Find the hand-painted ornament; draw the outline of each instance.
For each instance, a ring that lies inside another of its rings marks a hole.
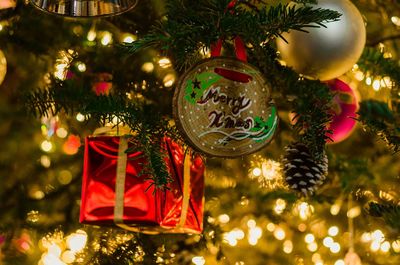
[[[277,41],[278,48],[284,61],[297,72],[313,79],[330,80],[338,77],[349,71],[358,60],[362,53],[366,42],[366,30],[362,16],[356,7],[348,0],[319,0],[316,8],[330,9],[338,12],[342,14],[339,21],[326,23],[325,27],[305,29],[310,33],[293,30],[282,35],[288,42],[287,44],[281,37]]]
[[[349,137],[354,130],[356,126],[356,122],[357,112],[359,107],[357,99],[355,92],[351,89],[349,85],[338,79],[334,79],[336,80],[329,81],[328,84],[331,90],[336,94],[334,98],[333,111],[333,119],[328,128],[333,133],[326,135],[333,140],[327,143],[338,143],[344,140]]]
[[[7,63],[6,58],[3,52],[0,49],[0,86],[4,80],[5,77],[7,72]]]
[[[44,11],[54,14],[71,17],[87,17],[110,16],[114,16],[130,10],[135,7],[139,0],[30,0],[34,6]]]
[[[266,81],[258,70],[252,66],[239,60],[221,57],[217,57],[200,62],[183,75],[178,84],[174,97],[174,113],[178,126],[191,145],[199,151],[212,156],[232,158],[253,153],[264,147],[271,141],[278,126],[277,110],[270,97],[270,88],[266,85]]]

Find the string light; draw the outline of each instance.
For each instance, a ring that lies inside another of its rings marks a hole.
[[[96,39],[97,35],[96,31],[92,29],[88,32],[87,37],[88,41],[91,41],[92,42]]]
[[[196,265],[203,265],[205,264],[205,260],[204,257],[200,256],[197,256],[192,258],[192,262]]]
[[[279,240],[284,240],[286,236],[286,234],[284,230],[282,228],[278,227],[274,232],[274,237]]]
[[[278,214],[282,214],[286,207],[286,201],[282,199],[278,198],[280,199],[277,199],[275,204],[274,211]]]
[[[50,141],[46,140],[44,140],[41,144],[41,149],[45,152],[50,152],[52,150],[53,146],[53,145]]]
[[[169,58],[164,57],[164,58],[159,59],[158,63],[160,67],[166,69],[166,68],[170,68],[172,65],[172,64]]]
[[[169,87],[173,86],[173,85],[175,82],[176,81],[175,76],[174,74],[168,74],[164,77],[163,82],[163,83],[165,87]]]
[[[339,231],[338,227],[337,226],[333,226],[328,229],[328,233],[330,236],[334,236],[338,235]]]
[[[61,127],[56,130],[56,135],[60,138],[66,138],[68,134],[68,131],[64,128]]]
[[[305,237],[305,242],[307,243],[311,243],[315,241],[315,238],[313,234],[307,234]]]
[[[392,244],[392,248],[395,253],[400,253],[400,242],[398,239],[397,241],[393,241]]]
[[[137,37],[136,36],[132,34],[127,33],[123,35],[122,38],[122,42],[125,43],[132,43],[137,40]]]
[[[342,259],[338,260],[333,264],[336,265],[345,265],[345,264],[344,260],[340,260]]]
[[[386,241],[382,243],[380,247],[380,249],[381,251],[386,253],[387,252],[389,251],[391,246],[389,242],[387,241]]]
[[[69,249],[74,252],[79,252],[85,248],[87,241],[87,235],[85,231],[81,230],[77,230],[76,232],[70,235],[66,238],[66,244]]]
[[[290,240],[285,240],[283,244],[283,251],[288,254],[292,253],[293,249],[293,242]]]
[[[79,113],[76,115],[76,120],[80,122],[86,121],[85,120],[85,116],[83,114]]]
[[[86,65],[82,62],[78,62],[77,61],[76,66],[79,72],[85,72],[86,70]]]
[[[101,41],[101,43],[103,46],[107,46],[107,45],[111,44],[113,39],[112,38],[112,34],[110,32],[106,31],[103,34]]]
[[[311,252],[316,252],[318,248],[318,246],[316,242],[313,242],[307,245],[307,249]]]
[[[49,156],[43,155],[42,155],[40,159],[40,162],[43,167],[48,168],[51,166],[51,161]]]
[[[249,171],[249,177],[252,179],[256,179],[262,188],[263,187],[269,189],[284,188],[284,186],[281,163],[270,159],[266,159],[259,155],[258,156],[254,156],[251,162],[251,167]]]
[[[306,220],[311,217],[314,211],[314,207],[306,202],[300,202],[296,204],[293,210],[293,214],[296,215],[298,215],[302,220]]]
[[[361,208],[358,206],[356,206],[348,210],[347,215],[348,218],[353,218],[353,219],[357,217],[361,214]]]
[[[328,248],[332,247],[332,246],[334,242],[333,238],[329,237],[325,237],[323,240],[323,245]]]
[[[229,222],[230,220],[230,219],[229,215],[225,214],[221,214],[223,215],[218,216],[218,221],[223,224],[225,224]]]
[[[332,253],[336,253],[335,254],[340,252],[341,248],[340,244],[336,242],[334,243],[330,246],[330,250]]]
[[[151,62],[147,62],[143,64],[141,68],[143,72],[150,73],[154,71],[154,64]]]
[[[400,18],[396,16],[392,16],[391,19],[392,23],[397,26],[400,26]]]
[[[266,229],[270,232],[273,232],[275,229],[275,224],[271,223],[268,223],[266,228],[268,228]]]

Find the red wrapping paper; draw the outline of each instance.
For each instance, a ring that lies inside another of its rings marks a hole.
[[[126,179],[125,183],[123,223],[133,227],[133,230],[143,232],[200,233],[202,230],[204,186],[204,166],[200,157],[191,160],[190,173],[189,203],[185,221],[183,226],[179,226],[182,216],[184,176],[184,153],[181,147],[166,137],[162,148],[166,151],[167,157],[166,162],[173,181],[168,185],[169,189],[165,190],[156,189],[146,175],[139,175],[147,160],[140,151],[127,153]],[[114,225],[115,190],[117,165],[120,137],[107,136],[86,137],[80,218],[80,223],[100,225]],[[129,149],[134,145],[128,142]]]

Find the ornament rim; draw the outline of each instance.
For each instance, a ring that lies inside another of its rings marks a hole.
[[[260,73],[260,77],[264,80],[264,84],[267,84],[265,77],[259,69],[251,64],[247,62],[242,61],[235,58],[224,56],[220,56],[216,57],[212,57],[203,59],[194,64],[186,70],[184,74],[181,75],[177,83],[172,102],[173,108],[173,117],[175,124],[178,129],[180,134],[193,150],[207,157],[212,157],[230,159],[234,159],[250,155],[259,151],[264,148],[272,142],[275,138],[277,134],[279,127],[280,121],[278,111],[276,114],[277,122],[276,127],[270,139],[259,145],[259,147],[249,150],[243,154],[237,155],[226,155],[216,154],[209,152],[203,150],[199,147],[191,140],[187,134],[179,117],[178,109],[178,105],[180,90],[183,86],[183,83],[189,73],[190,73],[196,68],[210,61],[223,59],[228,60],[235,63],[239,62]],[[276,104],[272,98],[272,94],[270,86],[266,85],[266,87],[268,94],[269,101],[266,103],[269,108],[275,107],[276,109]]]
[[[60,17],[76,19],[85,19],[102,18],[116,16],[130,11],[136,7],[139,1],[140,0],[129,0],[127,1],[132,3],[125,9],[123,9],[117,12],[113,13],[94,15],[74,15],[70,12],[60,13],[53,11],[52,11],[47,8],[51,5],[45,5],[45,8],[38,4],[40,0],[29,0],[30,3],[37,9],[47,14],[54,15]],[[95,0],[85,0],[88,2],[92,2]],[[69,1],[73,1],[75,0],[71,0]]]

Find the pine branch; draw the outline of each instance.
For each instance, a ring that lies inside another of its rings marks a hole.
[[[374,133],[378,135],[382,140],[386,142],[390,149],[395,153],[400,152],[400,125],[394,113],[391,111],[386,103],[375,100],[368,100],[360,103],[359,117],[358,119],[363,125]]]
[[[149,161],[145,166],[144,170],[157,188],[163,188],[172,180],[164,161],[161,149],[162,139],[166,136],[176,141],[182,142],[175,128],[169,125],[169,120],[155,110],[155,106],[142,103],[136,103],[128,99],[125,94],[111,94],[107,96],[103,95],[98,96],[92,91],[87,89],[88,84],[84,82],[80,82],[73,80],[62,81],[53,82],[53,86],[41,91],[33,92],[25,96],[28,112],[34,113],[38,117],[43,116],[56,115],[63,112],[71,116],[79,113],[101,124],[109,122],[116,118],[122,123],[126,125],[136,134],[135,138],[136,150],[142,150]]]
[[[124,46],[127,53],[135,53],[142,49],[152,47],[166,51],[174,57],[179,69],[193,63],[200,58],[200,51],[204,48],[210,47],[219,38],[229,39],[233,36],[239,35],[248,43],[257,46],[267,40],[280,36],[284,32],[291,30],[297,30],[304,31],[308,28],[324,26],[323,23],[337,21],[340,16],[337,12],[318,8],[314,10],[313,6],[292,6],[280,4],[256,10],[237,5],[232,12],[226,12],[227,0],[222,1],[216,0],[191,1],[171,0],[167,3],[168,10],[167,19],[159,22],[150,33],[138,41]]]
[[[383,218],[386,223],[390,226],[395,229],[400,229],[400,205],[389,202],[382,203],[370,202],[368,205],[367,212],[372,216],[376,217]]]

